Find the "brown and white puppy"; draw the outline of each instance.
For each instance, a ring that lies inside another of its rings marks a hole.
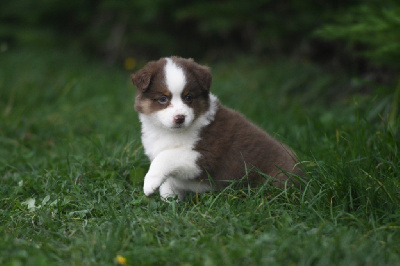
[[[135,103],[135,108],[139,113],[139,118],[142,124],[142,141],[145,152],[151,162],[150,168],[144,179],[144,192],[147,196],[152,194],[158,190],[163,199],[177,195],[182,200],[188,190],[199,193],[222,188],[230,184],[229,180],[237,180],[247,175],[247,180],[252,183],[258,183],[266,180],[264,173],[275,178],[277,184],[288,179],[287,173],[302,174],[296,166],[296,158],[293,152],[286,146],[280,143],[237,112],[221,105],[219,101],[210,91],[212,77],[208,67],[197,64],[191,59],[186,59],[178,57],[170,57],[151,62],[132,76],[132,82],[138,88]]]

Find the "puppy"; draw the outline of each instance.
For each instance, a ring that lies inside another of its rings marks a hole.
[[[150,62],[132,76],[132,82],[137,88],[137,94],[135,100],[135,107],[142,125],[142,141],[146,155],[150,158],[151,164],[144,180],[144,193],[147,197],[158,190],[162,199],[177,195],[180,200],[184,199],[185,195],[188,191],[199,193],[223,188],[230,184],[232,180],[244,179],[251,183],[261,183],[268,179],[266,175],[274,177],[274,184],[280,186],[288,179],[288,172],[301,176],[301,171],[297,166],[295,154],[286,146],[280,143],[237,112],[223,106],[216,97],[210,91],[212,77],[209,68],[198,64],[191,59],[186,59],[178,57],[170,57]]]

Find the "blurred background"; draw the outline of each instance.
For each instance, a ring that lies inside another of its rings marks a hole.
[[[154,59],[171,54],[208,60],[225,60],[241,55],[245,55],[265,59],[288,57],[315,62],[327,66],[343,68],[353,73],[377,75],[381,78],[389,78],[382,74],[400,65],[400,3],[396,0],[324,0],[303,1],[255,0],[206,1],[192,0],[149,1],[141,0],[122,1],[106,0],[39,0],[35,1],[23,0],[14,1],[4,0],[0,2],[0,52],[26,45],[45,47],[73,47],[100,58],[108,65],[123,65],[127,68],[135,68],[135,61]]]

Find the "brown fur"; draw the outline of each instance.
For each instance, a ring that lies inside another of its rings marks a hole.
[[[301,170],[296,166],[296,158],[294,154],[290,149],[279,142],[235,111],[220,105],[213,122],[204,128],[201,132],[200,139],[195,148],[202,155],[197,163],[204,171],[200,179],[208,180],[208,175],[210,175],[218,188],[224,187],[230,184],[227,180],[238,180],[245,176],[247,170],[248,180],[252,183],[257,183],[265,181],[267,179],[256,171],[258,170],[277,179],[274,183],[279,186],[282,186],[282,182],[277,181],[284,181],[288,178],[285,171],[301,175]]]

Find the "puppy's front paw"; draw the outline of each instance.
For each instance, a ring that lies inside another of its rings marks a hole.
[[[160,178],[147,174],[145,177],[144,181],[144,185],[143,190],[145,195],[148,196],[152,195],[160,186],[161,185]]]
[[[145,182],[144,185],[143,190],[145,195],[148,196],[152,195],[152,194],[159,188],[155,186],[151,183],[153,182],[147,181],[149,182]]]

